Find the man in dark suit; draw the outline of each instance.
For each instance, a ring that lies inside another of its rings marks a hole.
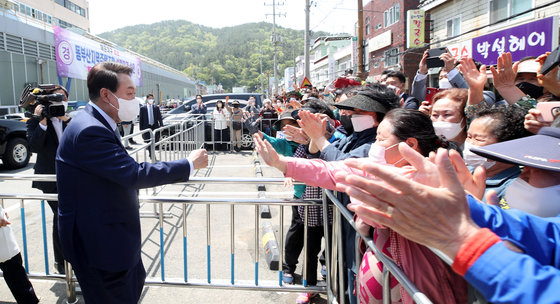
[[[385,82],[387,85],[391,85],[397,88],[397,95],[402,99],[403,103],[403,108],[410,109],[418,109],[420,105],[420,101],[414,97],[409,95],[405,92],[406,88],[406,78],[404,74],[398,71],[392,71],[387,73],[387,77]]]
[[[81,287],[86,303],[138,303],[146,275],[141,259],[141,232],[139,212],[138,189],[170,183],[187,181],[194,170],[208,166],[206,150],[191,151],[189,158],[170,162],[138,163],[128,154],[121,142],[116,125],[120,121],[130,120],[139,113],[138,103],[135,97],[135,87],[131,78],[132,68],[117,63],[105,62],[96,65],[89,71],[87,81],[90,100],[85,110],[78,114],[64,132],[56,158],[57,182],[59,193],[59,230],[64,256],[72,264]]]
[[[140,108],[140,130],[148,129],[154,130],[163,126],[163,121],[162,116],[160,110],[158,106],[154,105],[154,97],[152,94],[148,94],[146,100],[146,105]],[[145,142],[147,142],[151,139],[149,133],[143,133],[142,135]],[[160,135],[159,133],[155,135],[155,141],[158,142]]]
[[[55,161],[56,153],[63,131],[66,127],[69,121],[68,117],[65,115],[57,117],[47,117],[45,109],[43,105],[39,104],[35,109],[34,114],[27,122],[27,137],[31,151],[37,154],[34,170],[35,174],[55,174]],[[47,201],[53,213],[53,239],[54,265],[57,272],[61,274],[65,273],[64,261],[58,231],[58,201]],[[55,182],[47,182],[33,181],[32,187],[43,191],[43,193],[57,193],[57,187]],[[55,84],[47,93],[52,94],[60,93],[65,95],[65,100],[61,102],[54,102],[53,105],[64,105],[66,110],[67,105],[68,93],[64,87]]]

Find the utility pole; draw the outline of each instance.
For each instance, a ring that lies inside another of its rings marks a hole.
[[[304,76],[308,78],[309,80],[310,76],[310,0],[306,0],[305,15],[306,13],[305,34],[305,42],[304,53],[305,67]]]
[[[272,4],[273,12],[272,14],[266,14],[266,16],[271,15],[273,16],[273,32],[271,37],[271,41],[273,45],[274,63],[273,61],[274,86],[276,94],[278,94],[278,88],[277,67],[277,46],[281,41],[281,37],[278,35],[276,35],[276,16],[282,16],[282,15],[286,16],[286,14],[277,14],[276,11],[276,4],[277,6],[276,0],[273,0]],[[278,3],[278,5],[283,5],[283,3]],[[267,6],[266,2],[264,6]]]
[[[260,80],[261,85],[261,89],[263,92],[263,94],[265,90],[263,84],[263,80],[264,74],[263,76],[262,61],[262,49],[263,48],[259,47],[260,59],[260,74],[261,82]]]
[[[360,79],[365,80],[364,61],[364,53],[363,44],[364,46],[363,37],[363,0],[358,0],[358,14],[357,37],[357,41],[358,53],[357,51],[358,59],[358,68],[357,75]]]

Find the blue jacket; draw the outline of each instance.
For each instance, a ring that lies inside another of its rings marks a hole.
[[[469,196],[468,199],[472,220],[481,227],[490,229],[503,240],[507,240],[513,243],[523,250],[524,254],[517,253],[510,250],[501,242],[492,246],[478,258],[476,262],[468,269],[465,278],[471,285],[480,291],[489,302],[496,303],[560,303],[560,217],[546,218],[537,217],[516,209],[504,210],[497,207],[480,203]]]
[[[111,129],[109,124],[97,110],[89,104],[85,110],[78,114],[64,131],[57,154],[56,163],[59,209],[59,233],[65,259],[82,267],[92,267],[114,272],[129,269],[140,261],[141,245],[141,237],[138,196],[138,189],[175,182],[188,180],[190,173],[190,162],[185,159],[171,162],[147,163],[138,164],[127,152],[121,144],[119,136]]]

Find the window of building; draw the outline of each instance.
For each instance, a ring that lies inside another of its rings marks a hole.
[[[531,9],[533,6],[533,0],[490,0],[489,6],[490,24],[500,20],[505,19],[522,12]],[[519,16],[521,18],[527,16],[529,13]]]
[[[370,33],[370,27],[369,22],[370,24],[370,18],[368,17],[366,17],[365,24],[365,34],[367,37]]]
[[[447,37],[451,37],[456,36],[460,34],[460,26],[461,20],[460,16],[459,16],[447,20],[446,25],[447,33]]]
[[[384,12],[384,21],[385,27],[389,26],[399,21],[400,15],[400,7],[399,3],[395,4],[395,5]]]
[[[398,54],[399,52],[398,48],[394,48],[384,52],[385,58],[384,63],[385,61],[385,67],[387,67],[397,65],[399,64],[399,58]]]
[[[66,1],[62,0],[55,0],[55,3],[60,4],[58,5],[64,6],[64,2]]]

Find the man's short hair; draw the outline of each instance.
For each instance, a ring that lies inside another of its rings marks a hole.
[[[96,65],[88,72],[87,81],[88,91],[90,100],[95,101],[100,97],[100,90],[103,88],[109,89],[112,92],[116,92],[119,83],[118,78],[118,74],[126,74],[131,76],[133,71],[132,68],[122,64],[111,62],[104,62]]]
[[[146,99],[148,99],[150,97],[154,97],[154,95],[150,93],[151,94],[147,94]]]
[[[406,78],[404,74],[402,72],[396,71],[389,71],[391,72],[387,73],[387,78],[392,77],[398,78],[401,83],[405,83],[406,82]]]

